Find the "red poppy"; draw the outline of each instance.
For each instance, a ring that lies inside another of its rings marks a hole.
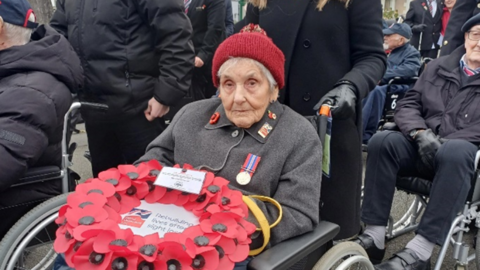
[[[76,241],[73,236],[73,228],[67,228],[67,226],[63,226],[65,230],[57,230],[56,233],[56,237],[54,243],[54,248],[57,253],[64,253],[68,250],[74,245]]]
[[[92,179],[92,180],[87,183],[87,182],[77,185],[75,192],[78,193],[88,194],[91,193],[98,193],[103,195],[108,198],[109,197],[113,196],[115,192],[115,189],[113,185],[99,180],[97,179]]]
[[[91,238],[95,237],[102,232],[106,230],[111,230],[114,228],[118,228],[118,222],[113,221],[113,220],[108,219],[100,223],[87,226],[82,225],[75,228],[73,236],[78,241],[84,241]]]
[[[138,249],[139,250],[137,250],[139,254],[145,261],[149,262],[153,262],[156,260],[158,252],[158,245],[164,240],[160,240],[158,233],[154,233],[143,237],[136,235],[134,235],[134,242],[135,242]]]
[[[111,267],[106,269],[125,270],[132,270],[143,269],[141,268],[137,268],[138,262],[138,256],[135,255],[137,254],[118,254],[114,253],[111,260],[110,264],[108,265]]]
[[[218,254],[219,258],[219,264],[218,269],[233,269],[234,265],[234,263],[228,256],[228,254],[234,254],[236,249],[236,246],[234,240],[229,238],[221,237],[221,239],[214,246]]]
[[[220,117],[220,116],[219,112],[215,112],[211,117],[209,123],[212,125],[217,123]]]
[[[186,236],[185,234],[181,233],[166,233],[163,238],[163,241],[168,242],[174,242],[182,244],[184,247],[185,252],[191,257],[189,258],[194,258],[196,253],[196,246],[193,241],[193,240]]]
[[[127,176],[128,177],[132,180],[144,180],[147,175],[148,177],[149,172],[146,166],[145,165],[137,167],[133,165],[119,165],[118,168],[119,172],[123,175]]]
[[[219,256],[217,250],[213,247],[204,247],[200,248],[197,248],[197,253],[195,256],[192,261],[192,268],[194,269],[205,270],[214,270],[218,269],[219,263]],[[219,268],[222,269],[224,268]]]
[[[93,192],[93,193],[86,194],[82,193],[73,193],[67,196],[67,204],[72,207],[84,208],[87,205],[95,205],[99,207],[103,207],[106,204],[107,200],[105,196],[101,194]]]
[[[156,202],[162,198],[165,194],[167,189],[164,187],[153,185],[153,183],[149,184],[149,182],[148,180],[147,183],[149,185],[149,189],[150,191],[148,195],[146,195],[145,200],[146,202],[151,204]]]
[[[173,204],[177,206],[182,206],[188,202],[189,202],[190,198],[192,194],[188,193],[181,192],[178,196],[176,201]]]
[[[207,207],[207,211],[211,213],[229,211],[241,216],[242,217],[248,217],[248,212],[249,214],[248,208],[243,201],[243,195],[240,191],[232,190],[227,186],[222,187],[222,192],[215,198],[217,199],[216,203],[211,205]]]
[[[113,254],[111,252],[104,254],[96,253],[93,249],[93,245],[96,239],[95,238],[91,238],[82,243],[78,249],[78,251],[73,255],[72,259],[74,266],[76,270],[103,270],[107,269],[110,264]]]
[[[171,204],[175,203],[178,199],[178,198],[181,193],[181,191],[168,188],[167,187],[165,195],[156,201],[159,203],[164,204]]]
[[[68,224],[73,227],[78,227],[79,225],[83,225],[87,226],[99,223],[107,219],[108,215],[107,211],[101,207],[94,205],[88,205],[82,208],[72,208],[67,211],[65,215]]]
[[[165,261],[167,265],[167,269],[173,268],[171,269],[193,270],[191,267],[192,262],[192,258],[185,251],[182,244],[175,242],[164,242],[159,245],[159,249],[161,254],[159,256],[160,260]]]
[[[114,195],[116,199],[120,204],[120,209],[119,213],[122,214],[128,213],[132,209],[136,207],[140,206],[141,202],[140,201],[135,195],[136,191],[134,190],[137,188],[133,188],[132,187],[132,186],[124,192],[118,192]],[[128,191],[131,187],[131,191]],[[132,195],[127,195],[130,194]]]
[[[147,167],[144,169],[148,171],[148,174],[145,179],[148,180],[155,181],[158,175],[162,169],[163,167],[159,162],[159,161],[154,159],[147,162],[144,162],[138,165],[139,169],[142,165],[143,166]]]
[[[65,214],[67,210],[71,208],[68,204],[66,204],[61,207],[58,212],[58,216],[55,221],[56,224],[62,225],[66,223],[66,221]]]
[[[184,230],[182,234],[189,238],[193,240],[194,244],[198,247],[211,246],[215,245],[220,239],[222,235],[216,234],[207,234],[202,231],[199,225],[196,226],[192,226]]]
[[[110,169],[99,173],[98,178],[99,180],[112,184],[115,188],[116,191],[123,191],[127,189],[131,184],[130,185],[131,182],[129,178],[125,176],[123,176],[117,168],[112,168]]]
[[[211,215],[210,219],[206,219],[200,222],[200,226],[202,230],[206,233],[212,233],[216,232],[228,238],[236,238],[237,234],[237,221],[233,217],[231,213],[225,212],[220,213],[216,213]]]
[[[93,247],[94,251],[100,253],[107,253],[111,251],[120,254],[129,254],[134,252],[138,250],[137,244],[133,241],[134,235],[131,229],[121,229],[117,226],[112,228],[112,229],[101,232],[96,236],[96,240]]]

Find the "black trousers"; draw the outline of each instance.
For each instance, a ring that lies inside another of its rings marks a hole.
[[[463,140],[449,140],[442,145],[436,153],[433,176],[433,181],[428,203],[419,225],[417,232],[431,242],[439,244],[443,243],[453,220],[458,212],[462,210],[471,185],[471,180],[474,174],[474,162],[478,146]],[[369,143],[365,179],[364,199],[362,209],[362,221],[369,225],[375,225],[386,226],[391,208],[395,189],[396,175],[426,177],[417,170],[417,164],[419,160],[417,147],[415,143],[407,139],[402,133],[393,131],[384,131],[374,135]]]
[[[433,49],[429,50],[422,50],[420,51],[421,57],[426,58],[426,57],[430,58],[435,59],[438,57],[438,49]]]
[[[122,164],[131,164],[144,154],[148,144],[158,136],[166,128],[165,123],[163,118],[159,118],[151,122],[147,121],[143,113],[136,116],[127,118],[122,121],[103,123],[92,122],[85,119],[85,125],[87,133],[89,146],[92,162],[92,171],[95,178],[100,172]]]

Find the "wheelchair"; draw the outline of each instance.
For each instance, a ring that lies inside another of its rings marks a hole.
[[[339,270],[350,269],[358,269],[373,270],[373,266],[368,259],[365,251],[358,244],[349,242],[341,243],[333,247],[333,239],[340,229],[338,225],[322,220],[313,231],[280,243],[256,256],[248,265],[249,270],[282,270],[309,269],[320,270],[335,269]],[[51,269],[57,255],[52,246],[58,226],[55,223],[58,211],[66,202],[68,193],[72,188],[67,178],[62,178],[64,186],[64,194],[60,195],[42,203],[22,217],[10,230],[0,243],[0,269],[4,270],[25,269]],[[65,142],[62,153],[63,159],[62,170],[67,169],[70,161]],[[70,112],[84,104],[74,103],[65,119],[66,123]],[[319,128],[320,118],[315,118],[314,125]],[[31,256],[37,256],[36,260],[32,260]]]
[[[68,192],[74,190],[77,181],[80,177],[70,169],[73,153],[76,147],[75,143],[69,144],[71,135],[76,123],[72,122],[71,116],[82,106],[97,109],[106,109],[105,105],[98,104],[74,102],[64,117],[64,126],[61,145],[62,157],[61,167],[53,166],[49,166],[30,168],[20,180],[10,188],[24,187],[27,188],[32,185],[37,184],[41,184],[51,181],[59,181],[61,184],[61,195],[52,198],[48,200],[28,202],[20,205],[9,206],[8,208],[0,209],[0,213],[5,210],[20,218],[15,224],[7,224],[12,228],[4,235],[0,245],[0,269],[4,270],[21,269],[51,269],[57,254],[53,250],[52,245],[57,226],[54,222],[59,208],[66,203],[66,197]]]

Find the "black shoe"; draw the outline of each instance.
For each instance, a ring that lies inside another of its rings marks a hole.
[[[352,241],[358,244],[364,248],[367,253],[372,264],[377,264],[381,263],[385,254],[385,249],[381,249],[377,248],[372,237],[369,235],[365,234],[361,234],[354,239]]]
[[[399,252],[393,255],[394,256],[387,261],[375,266],[375,270],[430,270],[431,266],[430,259],[426,261],[421,261],[418,257],[413,250],[405,248]]]

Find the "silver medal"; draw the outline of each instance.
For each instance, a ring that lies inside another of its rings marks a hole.
[[[236,179],[237,183],[241,185],[246,185],[250,183],[251,179],[251,177],[249,173],[245,171],[244,171],[237,174]]]

